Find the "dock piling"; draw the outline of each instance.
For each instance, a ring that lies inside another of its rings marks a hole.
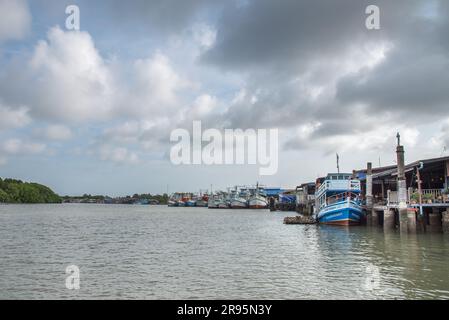
[[[373,205],[373,201],[372,188],[373,184],[372,179],[372,163],[368,161],[367,165],[366,184],[366,203],[367,209],[370,211],[372,209]]]
[[[442,216],[440,213],[438,208],[432,208],[432,212],[428,214],[428,221],[427,230],[430,231],[440,231],[441,233],[442,225]]]
[[[449,210],[447,210],[443,212],[442,217],[442,227],[443,231],[445,234],[449,234]]]
[[[378,226],[379,224],[378,212],[376,210],[372,210],[371,213],[371,225],[374,226]]]
[[[417,230],[417,225],[416,220],[417,222],[416,216],[416,212],[417,211],[408,209],[407,211],[406,209],[407,215],[407,232],[411,233],[415,233]]]
[[[373,219],[374,215],[373,206],[372,185],[372,163],[368,161],[367,165],[366,184],[366,219],[367,225],[371,226],[373,225],[377,226],[379,224],[377,223],[373,223]]]
[[[393,209],[386,209],[384,210],[383,229],[386,230],[393,230],[395,227],[395,213]]]

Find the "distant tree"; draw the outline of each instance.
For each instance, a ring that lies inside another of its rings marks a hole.
[[[0,203],[6,203],[11,202],[11,201],[8,194],[2,189],[0,189]]]
[[[8,179],[0,180],[0,202],[17,203],[60,203],[62,199],[49,188],[43,185],[35,183],[31,183],[23,182],[20,180]]]

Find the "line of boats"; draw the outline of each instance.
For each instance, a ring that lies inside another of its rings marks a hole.
[[[291,203],[296,196],[296,210],[302,208],[305,203],[311,204],[311,210],[307,210],[308,214],[312,214],[319,223],[327,224],[348,225],[352,225],[359,224],[363,218],[364,214],[362,207],[364,199],[361,194],[361,182],[351,174],[347,173],[330,173],[326,177],[318,178],[315,183],[303,184],[308,186],[309,194],[298,187],[296,190],[280,193],[276,197],[276,203],[284,202]],[[180,207],[207,207],[213,209],[265,209],[269,207],[269,202],[273,196],[268,197],[264,187],[257,185],[255,186],[236,186],[228,189],[227,193],[222,191],[206,194],[176,193],[171,196],[168,203],[169,206]]]
[[[268,208],[268,202],[267,195],[263,187],[258,185],[254,186],[236,186],[233,188],[228,188],[227,192],[220,191],[218,192],[207,194],[175,193],[171,196],[168,202],[168,206],[177,207],[207,207],[211,209],[264,209]]]

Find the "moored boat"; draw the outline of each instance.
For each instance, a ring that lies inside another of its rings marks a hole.
[[[249,208],[252,209],[265,209],[269,206],[268,205],[266,198],[260,194],[257,193],[250,197],[249,202]]]
[[[195,206],[198,207],[207,207],[208,205],[208,201],[202,200],[204,199],[200,199],[196,201]]]
[[[248,208],[248,202],[245,198],[239,197],[234,197],[230,202],[230,207],[233,209],[244,209]]]
[[[208,199],[208,208],[213,209],[214,209],[218,208],[221,201],[219,195],[213,194],[215,195],[211,195]]]
[[[176,202],[176,206],[179,207],[185,207],[185,202],[181,200],[179,200]]]
[[[249,190],[245,187],[240,187],[236,186],[234,191],[231,196],[229,203],[229,206],[233,209],[244,209],[248,208],[248,199],[250,195]]]
[[[169,207],[173,207],[177,206],[177,201],[175,201],[171,199],[168,200],[168,205]]]
[[[196,201],[196,206],[199,207],[206,207],[208,206],[208,202],[209,198],[208,194],[205,194],[200,197],[202,198],[198,198]]]
[[[218,205],[218,208],[223,209],[228,209],[229,207],[229,205],[227,201],[225,200],[221,200]]]
[[[316,217],[319,223],[339,225],[355,225],[360,224],[363,214],[360,197],[361,185],[359,180],[351,178],[351,174],[345,173],[338,173],[336,174],[329,174],[323,179],[317,183],[316,202],[316,206],[317,210]]]
[[[259,183],[257,183],[256,188],[251,191],[251,196],[249,197],[248,204],[250,209],[264,209],[268,208],[268,202],[267,200],[265,191],[263,187],[259,187]]]

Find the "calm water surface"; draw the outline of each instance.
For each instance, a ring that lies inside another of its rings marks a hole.
[[[439,234],[423,234],[404,237],[395,232],[384,233],[378,229],[295,225],[287,226],[282,223],[285,213],[270,213],[264,210],[212,210],[200,208],[170,208],[162,206],[78,205],[0,205],[0,299],[14,299],[18,298],[37,299],[95,298],[104,299],[250,299],[422,299],[449,298],[449,237]],[[65,286],[65,267],[73,264],[79,266],[81,274],[81,290],[68,290]]]

